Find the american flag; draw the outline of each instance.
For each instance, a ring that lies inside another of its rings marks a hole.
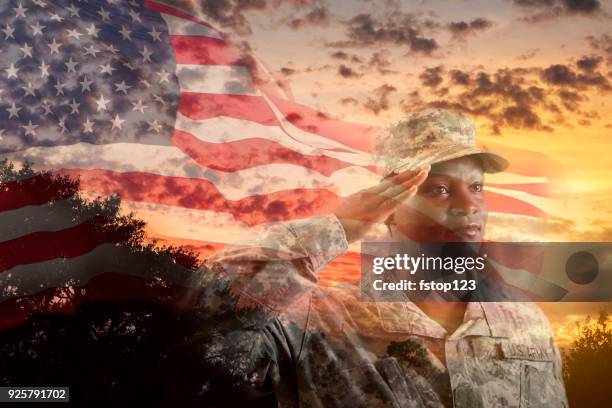
[[[215,248],[244,237],[253,226],[331,212],[343,197],[380,182],[380,173],[370,147],[380,128],[341,121],[295,101],[288,84],[273,70],[251,53],[233,44],[228,37],[191,10],[162,1],[86,0],[1,0],[0,13],[0,157],[18,163],[31,160],[35,167],[81,178],[82,189],[96,195],[120,194],[124,206],[148,222],[155,233],[170,239],[188,239]],[[529,217],[546,217],[553,203],[550,189],[561,170],[551,159],[539,153],[489,144],[490,148],[508,157],[512,164],[508,172],[490,177],[487,194],[493,212]],[[35,195],[15,205],[9,188],[0,192],[0,208],[4,220],[19,220],[25,211],[35,219],[52,198]],[[27,263],[51,265],[59,260],[77,265],[99,246],[76,245],[67,256],[39,248],[45,255],[0,270],[6,277]],[[36,231],[26,228],[17,233],[0,235],[0,245],[42,231],[60,234],[82,221],[67,219]],[[357,265],[355,252],[337,261],[342,265]]]

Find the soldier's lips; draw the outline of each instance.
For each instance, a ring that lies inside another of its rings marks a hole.
[[[460,226],[451,230],[451,234],[464,241],[480,241],[482,234],[482,230],[481,226],[475,223],[472,223]]]

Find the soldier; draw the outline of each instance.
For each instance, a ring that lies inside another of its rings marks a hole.
[[[521,302],[507,303],[485,302],[414,303],[406,296],[403,302],[363,302],[359,287],[348,284],[319,282],[317,275],[330,261],[346,252],[349,243],[362,239],[377,223],[387,224],[390,240],[399,242],[482,241],[488,213],[482,189],[484,173],[503,171],[508,162],[499,155],[476,148],[474,123],[461,114],[438,109],[416,111],[392,127],[387,137],[379,141],[378,148],[386,162],[388,174],[380,184],[349,197],[334,213],[275,225],[264,234],[226,248],[207,259],[202,298],[203,309],[213,313],[218,323],[216,334],[205,349],[205,358],[232,382],[231,389],[249,398],[274,393],[279,406],[336,407],[567,407],[559,355],[547,319],[535,304]]]

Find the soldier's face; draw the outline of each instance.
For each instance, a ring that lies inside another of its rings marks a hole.
[[[419,189],[417,194],[393,214],[391,226],[395,238],[401,240],[423,242],[475,242],[482,241],[485,229],[488,211],[483,193],[484,173],[481,163],[476,157],[468,156],[433,165],[428,177]]]

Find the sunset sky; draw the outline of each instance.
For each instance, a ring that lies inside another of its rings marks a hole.
[[[543,153],[561,164],[564,171],[555,201],[556,210],[550,218],[536,220],[492,216],[489,222],[488,238],[496,240],[513,241],[612,241],[612,188],[608,182],[612,172],[611,148],[612,40],[612,3],[594,0],[416,0],[412,1],[324,0],[219,0],[188,1],[184,4],[198,11],[202,18],[229,35],[234,44],[257,57],[289,84],[296,101],[342,120],[384,127],[402,118],[408,112],[427,106],[444,107],[462,111],[477,122],[479,140]],[[224,225],[223,219],[193,220],[177,209],[168,208],[163,221],[145,206],[132,207],[126,202],[127,209],[135,209],[148,221],[151,234],[158,237],[181,237],[198,240],[198,225]],[[575,334],[575,322],[602,309],[612,310],[610,303],[543,304],[545,311],[550,318],[560,345],[567,346]],[[235,232],[226,228],[221,241],[230,242]],[[175,242],[197,246],[197,241],[181,240]]]

